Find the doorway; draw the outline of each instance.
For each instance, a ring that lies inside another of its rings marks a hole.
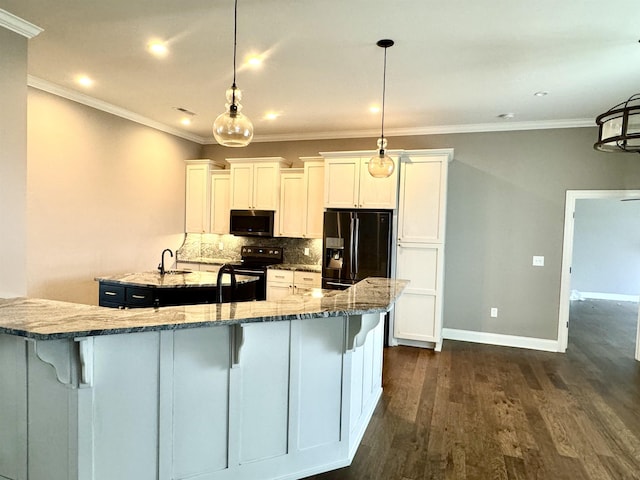
[[[575,216],[576,202],[580,200],[625,200],[640,199],[640,190],[569,190],[566,194],[564,235],[561,280],[558,337],[558,350],[562,352],[566,351],[568,343],[569,319],[571,300],[571,270],[574,252]],[[640,361],[640,318],[636,332],[635,351],[635,358]]]

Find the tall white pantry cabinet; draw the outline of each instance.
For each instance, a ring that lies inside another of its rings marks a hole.
[[[441,150],[417,150],[405,151],[401,157],[398,211],[398,223],[395,278],[410,280],[410,284],[396,304],[393,325],[393,335],[399,344],[427,347],[426,343],[434,343],[436,351],[440,351],[442,346],[442,316],[447,176],[448,164],[453,156],[453,149]]]

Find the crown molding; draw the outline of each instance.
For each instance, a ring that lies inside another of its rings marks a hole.
[[[27,85],[34,88],[53,94],[96,109],[169,134],[197,143],[201,145],[205,143],[205,139],[198,135],[187,132],[181,130],[156,121],[130,111],[123,108],[81,93],[71,89],[66,88],[31,75],[27,76]]]
[[[5,10],[0,9],[0,26],[19,34],[29,39],[34,37],[41,33],[43,29],[21,18],[16,16]]]
[[[572,119],[520,122],[512,122],[458,125],[450,125],[388,129],[384,129],[387,137],[415,136],[449,134],[498,132],[574,128],[595,127],[595,119]],[[27,84],[32,87],[76,102],[164,132],[202,145],[216,144],[215,139],[187,132],[148,118],[117,106],[76,91],[33,76],[28,74]],[[358,138],[375,138],[379,136],[379,129],[360,130],[287,134],[255,135],[252,143],[315,140],[324,140]]]
[[[595,121],[591,117],[581,119],[568,119],[521,122],[495,123],[433,126],[389,129],[385,128],[385,137],[413,136],[447,134],[495,132],[552,129],[595,127]],[[254,136],[253,142],[270,142],[316,140],[344,139],[353,138],[370,138],[379,136],[379,129],[357,130],[337,132],[318,132],[314,133],[261,135]],[[215,144],[213,140],[205,139],[206,144]]]

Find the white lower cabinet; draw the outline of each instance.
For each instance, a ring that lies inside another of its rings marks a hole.
[[[443,262],[443,245],[408,244],[398,244],[397,252],[396,278],[410,279],[410,283],[403,294],[398,300],[395,307],[394,322],[394,336],[398,338],[426,342],[436,343],[436,350],[442,342],[441,335],[442,327],[441,323],[442,297],[439,293],[441,289]]]
[[[272,301],[278,300],[294,293],[293,286],[293,271],[287,270],[267,270],[267,300]]]
[[[268,270],[267,275],[267,300],[277,300],[293,294],[303,294],[307,293],[315,288],[321,288],[321,273],[285,270]]]
[[[319,273],[300,271],[294,271],[294,293],[298,295],[307,293],[311,291],[315,288],[321,288],[321,274]]]

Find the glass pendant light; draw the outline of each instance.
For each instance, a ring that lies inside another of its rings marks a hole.
[[[368,165],[368,170],[371,176],[378,178],[384,178],[388,177],[393,173],[395,166],[393,161],[385,152],[387,145],[387,141],[384,135],[384,122],[385,102],[386,80],[386,66],[387,48],[394,46],[394,41],[389,39],[382,39],[377,42],[378,47],[384,48],[383,92],[382,97],[382,114],[381,135],[377,142],[377,154],[370,158]]]
[[[241,91],[237,88],[236,81],[236,60],[237,38],[237,0],[235,0],[234,13],[234,37],[233,60],[233,81],[232,85],[226,92],[226,98],[227,102],[225,105],[226,111],[218,116],[214,122],[213,127],[213,135],[217,142],[221,145],[229,147],[243,147],[248,145],[251,141],[253,137],[253,126],[248,117],[241,113],[242,106],[239,103],[242,97]]]

